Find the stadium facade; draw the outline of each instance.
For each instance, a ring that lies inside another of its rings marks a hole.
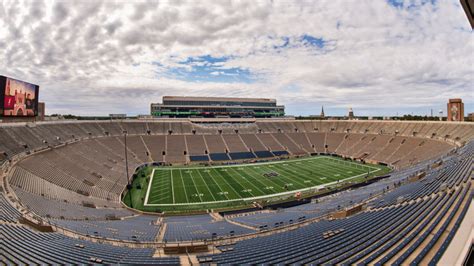
[[[164,96],[161,103],[150,103],[151,115],[158,117],[257,117],[262,118],[277,117],[281,117],[285,115],[284,109],[285,109],[283,105],[277,105],[277,101],[274,99],[260,98],[237,98],[215,97],[200,97],[178,96]]]

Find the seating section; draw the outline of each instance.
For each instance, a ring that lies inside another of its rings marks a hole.
[[[363,264],[372,263],[387,263],[397,252],[381,258],[377,256],[382,253],[380,248],[396,246],[400,250],[412,239],[418,239],[395,261],[400,264],[417,249],[420,245],[439,223],[453,204],[460,205],[464,200],[470,184],[459,188],[452,194],[447,193],[397,206],[391,208],[367,211],[350,218],[330,221],[325,220],[308,225],[295,230],[253,239],[241,241],[235,244],[231,250],[211,257],[207,256],[199,256],[200,261],[216,263],[245,264],[322,264],[355,263],[365,256],[373,254],[363,261]],[[427,253],[420,252],[415,261],[419,262]],[[419,236],[420,231],[425,228],[429,229]],[[434,223],[428,226],[434,217]],[[417,226],[418,230],[412,231]]]
[[[223,161],[230,160],[230,157],[225,153],[211,153],[209,156],[212,161]]]
[[[68,219],[75,220],[79,219],[84,220],[104,220],[108,217],[125,217],[134,215],[134,213],[126,209],[122,208],[117,209],[103,208],[98,209],[70,203],[67,203],[63,201],[51,200],[36,194],[29,193],[19,188],[15,188],[14,190],[22,205],[24,206],[38,215],[49,218]]]
[[[210,160],[209,156],[207,155],[190,155],[189,158],[190,156],[190,161],[193,162],[206,162]]]
[[[272,151],[272,153],[276,156],[285,156],[290,154],[286,151]]]
[[[101,220],[81,221],[61,220],[53,219],[49,220],[50,223],[82,234],[102,238],[117,239],[122,240],[146,242],[150,242],[154,241],[160,228],[160,224],[155,224],[158,217],[152,216],[138,215],[140,216],[124,218],[120,220]]]
[[[359,195],[370,191],[370,195],[375,195],[385,191],[387,187],[394,187],[390,192],[382,194],[380,199],[388,204],[372,207],[361,213],[348,218],[331,220],[323,219],[297,229],[262,237],[240,241],[230,247],[226,245],[220,248],[225,252],[214,255],[202,255],[197,258],[202,262],[208,263],[245,264],[342,264],[346,265],[353,264],[405,264],[409,262],[415,264],[426,264],[438,261],[459,224],[459,218],[455,220],[455,215],[464,215],[474,192],[471,184],[473,144],[469,149],[460,151],[460,155],[453,156],[447,159],[442,169],[432,169],[428,177],[412,182],[406,181],[407,172],[401,173],[390,180],[384,180],[384,184],[375,183],[368,186],[359,188],[355,191],[343,191]],[[352,197],[348,195],[336,195],[319,199],[317,203],[311,203],[274,212],[261,212],[237,214],[227,217],[235,222],[242,223],[260,230],[265,230],[309,219],[305,211],[320,209],[321,212],[314,217],[324,217],[323,208],[337,205],[336,210],[341,209],[338,200]],[[407,197],[402,201],[391,201],[393,192],[399,195],[409,193],[411,197]],[[288,216],[295,207],[299,209],[298,215]],[[454,228],[449,229],[450,224],[454,224]],[[410,183],[400,185],[401,181]]]
[[[7,264],[179,264],[180,260],[174,256],[154,258],[155,249],[125,247],[124,242],[141,244],[158,240],[169,242],[210,240],[269,231],[255,237],[218,244],[219,254],[197,255],[200,263],[219,264],[426,264],[438,262],[449,244],[467,211],[468,202],[473,198],[472,157],[474,153],[474,124],[463,123],[376,121],[290,121],[258,120],[254,123],[230,124],[196,124],[186,121],[137,121],[88,121],[6,125],[0,125],[0,165],[6,176],[0,192],[0,228],[6,245],[2,246],[2,261]],[[290,207],[268,207],[251,211],[164,218],[136,213],[121,206],[120,196],[127,183],[126,168],[132,175],[136,168],[146,163],[161,162],[174,164],[201,163],[226,163],[231,160],[257,160],[289,156],[304,156],[312,153],[335,153],[363,160],[387,163],[396,169],[388,177],[364,186],[328,193],[310,201],[303,200]],[[35,217],[60,229],[54,233],[40,233],[20,223],[22,215]],[[365,206],[360,213],[346,218],[334,218],[333,214],[357,204]],[[94,242],[90,238],[121,242],[120,247]],[[90,240],[81,240],[61,234],[61,228],[68,232]],[[426,175],[418,179],[412,176],[424,170]],[[273,231],[295,225],[291,230]]]
[[[255,154],[257,158],[270,158],[275,156],[269,151],[255,151],[254,154]]]
[[[9,222],[15,222],[21,215],[21,213],[15,208],[9,204],[3,193],[0,193],[0,221]]]
[[[2,262],[9,264],[32,265],[39,264],[43,265],[52,264],[58,264],[62,265],[67,264],[162,264],[166,265],[175,264],[179,264],[179,258],[175,257],[153,258],[154,249],[148,248],[132,248],[115,246],[71,238],[58,233],[39,233],[21,225],[5,224],[0,224],[0,229],[2,233],[2,240],[6,241],[9,245],[2,245]]]
[[[189,155],[203,155],[208,153],[206,145],[204,141],[204,137],[201,135],[187,135],[185,136]]]
[[[184,136],[174,135],[169,135],[171,136],[166,136],[167,141],[166,145],[167,149],[166,150],[166,161],[172,163],[185,163],[186,161],[186,155],[187,153],[186,148],[186,144]]]
[[[214,221],[210,215],[197,215],[196,216],[180,217],[173,217],[165,218],[167,228],[165,233],[164,240],[169,242],[176,241],[181,241],[202,240],[215,238],[215,239],[227,236],[247,234],[255,232],[254,230],[243,227],[224,221]]]
[[[163,162],[164,160],[164,156],[163,156],[166,150],[166,137],[164,136],[144,136],[142,137],[146,146],[147,147],[151,157],[154,162]]]
[[[253,153],[249,152],[231,152],[230,154],[229,152],[229,157],[233,160],[251,159],[257,158],[256,157]]]

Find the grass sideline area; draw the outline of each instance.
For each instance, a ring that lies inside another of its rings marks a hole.
[[[123,200],[125,204],[139,210],[153,212],[167,212],[174,213],[201,211],[209,209],[235,209],[251,207],[254,202],[264,205],[280,202],[288,201],[311,196],[328,189],[332,189],[352,183],[359,183],[376,176],[387,174],[391,169],[385,166],[364,164],[331,156],[315,156],[303,158],[245,164],[210,166],[148,167],[137,172],[132,187],[131,196],[134,205],[130,206],[130,193],[125,194]]]

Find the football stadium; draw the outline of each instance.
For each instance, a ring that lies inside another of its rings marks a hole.
[[[247,74],[242,70],[234,72],[235,65],[226,70],[233,81],[225,82],[203,70],[206,65],[225,64],[224,58],[213,62],[184,60],[200,69],[191,82],[173,78],[174,83],[201,84],[203,76],[208,75],[220,84],[216,94],[199,88],[190,96],[169,96],[183,93],[166,88],[159,103],[147,87],[133,87],[132,97],[125,99],[127,89],[61,76],[52,83],[43,81],[44,72],[31,73],[20,67],[14,71],[0,69],[0,256],[2,265],[74,265],[78,264],[245,265],[473,265],[474,185],[473,165],[474,145],[474,124],[472,120],[472,98],[443,98],[440,112],[431,116],[369,115],[354,113],[352,108],[342,114],[330,104],[311,106],[311,112],[321,115],[301,115],[290,98],[263,98],[259,95],[234,93],[235,76]],[[405,14],[439,3],[410,4],[384,1],[387,6]],[[472,1],[455,1],[463,23],[472,23]],[[129,115],[137,97],[148,104],[136,107],[150,113]],[[63,13],[61,25],[71,15],[64,6],[52,7],[52,14]],[[372,102],[372,95],[365,94],[349,101]],[[75,97],[81,87],[100,86]],[[111,103],[117,101],[111,93],[115,91],[122,100],[117,106]],[[336,100],[341,92],[330,94],[320,96]],[[164,67],[164,63],[152,62],[153,67]],[[5,13],[15,14],[5,3]],[[374,107],[384,113],[384,103]],[[395,105],[408,109],[400,99]],[[448,85],[453,81],[443,80],[439,84]],[[179,70],[166,78],[183,74]],[[142,89],[148,96],[138,97]],[[96,9],[87,9],[87,14],[93,14]],[[227,84],[228,93],[224,93],[223,84]],[[45,62],[42,66],[47,69],[51,66]],[[460,91],[453,89],[446,96]],[[316,3],[306,2],[306,8]],[[80,71],[73,73],[85,78]]]

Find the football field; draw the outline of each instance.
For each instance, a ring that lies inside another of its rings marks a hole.
[[[240,201],[253,201],[282,196],[294,195],[299,192],[303,193],[312,191],[344,181],[361,181],[368,175],[381,174],[383,166],[362,164],[337,158],[325,156],[316,156],[309,158],[239,165],[182,167],[158,167],[153,169],[146,191],[144,206],[153,206],[157,207],[164,206],[183,206],[222,203]]]

